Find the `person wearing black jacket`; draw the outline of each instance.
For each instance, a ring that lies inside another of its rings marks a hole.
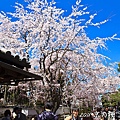
[[[64,119],[66,120],[81,120],[81,117],[79,117],[79,109],[80,108],[74,107],[72,109],[72,115],[69,116]]]
[[[22,112],[22,108],[16,107],[13,109],[13,112],[15,112],[16,116],[14,119],[15,120],[27,120],[27,118],[25,114],[23,113]]]

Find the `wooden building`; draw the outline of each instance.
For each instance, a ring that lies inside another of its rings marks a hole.
[[[31,67],[30,63],[27,62],[25,58],[21,59],[20,59],[18,55],[14,56],[10,54],[12,53],[10,51],[4,52],[0,50],[0,84],[3,85],[13,85],[13,84],[17,85],[19,82],[24,81],[42,80],[44,79],[40,76],[33,73],[29,72],[23,69],[29,69]]]

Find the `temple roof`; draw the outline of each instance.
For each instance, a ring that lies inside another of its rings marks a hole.
[[[18,55],[14,56],[10,54],[12,53],[10,51],[4,52],[0,50],[0,83],[1,85],[6,84],[10,85],[15,84],[17,84],[22,81],[29,81],[38,80],[42,80],[44,79],[40,76],[30,72],[24,70],[25,67],[27,69],[31,67],[30,63],[26,61],[26,59],[25,58],[21,59],[20,59]]]

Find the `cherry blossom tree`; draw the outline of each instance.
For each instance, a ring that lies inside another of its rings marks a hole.
[[[100,25],[105,23],[109,20],[104,20],[100,22],[96,23],[92,22],[97,14],[92,14],[88,11],[86,6],[81,5],[81,0],[77,0],[75,5],[72,6],[72,12],[67,16],[64,15],[65,11],[61,9],[56,7],[55,1],[47,2],[47,0],[35,0],[31,1],[27,1],[28,5],[26,6],[16,3],[15,10],[17,10],[13,13],[7,13],[1,12],[0,17],[0,48],[4,48],[11,51],[12,53],[20,55],[21,57],[25,57],[30,62],[32,67],[29,71],[43,76],[44,80],[43,81],[39,80],[40,81],[29,82],[25,84],[19,84],[28,88],[32,95],[31,99],[35,101],[39,99],[44,100],[52,100],[55,105],[55,112],[60,104],[71,102],[75,103],[76,99],[80,100],[82,98],[97,102],[97,97],[98,95],[116,88],[120,81],[117,77],[115,79],[116,73],[113,66],[107,66],[104,64],[108,58],[98,52],[98,48],[106,48],[105,44],[107,40],[114,40],[120,38],[116,38],[116,34],[110,37],[102,38],[96,36],[96,38],[92,39],[87,35],[86,30],[91,26],[100,27]]]

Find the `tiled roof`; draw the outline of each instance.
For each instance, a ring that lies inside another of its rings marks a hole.
[[[7,63],[11,65],[13,65],[19,68],[24,69],[24,67],[29,68],[31,67],[30,63],[26,61],[26,59],[25,58],[21,59],[20,58],[17,54],[16,56],[11,55],[11,52],[10,51],[4,52],[0,50],[0,61]]]
[[[27,71],[24,70],[24,68],[28,68],[26,70],[31,67],[30,64],[31,63],[26,62],[26,59],[22,58],[24,59],[20,59],[18,55],[14,56],[10,54],[12,53],[10,51],[4,52],[0,50],[0,84],[2,85],[6,84],[8,85],[12,85],[13,83],[17,85],[19,82],[24,81],[42,80],[44,79],[40,76],[33,73],[31,73]]]

